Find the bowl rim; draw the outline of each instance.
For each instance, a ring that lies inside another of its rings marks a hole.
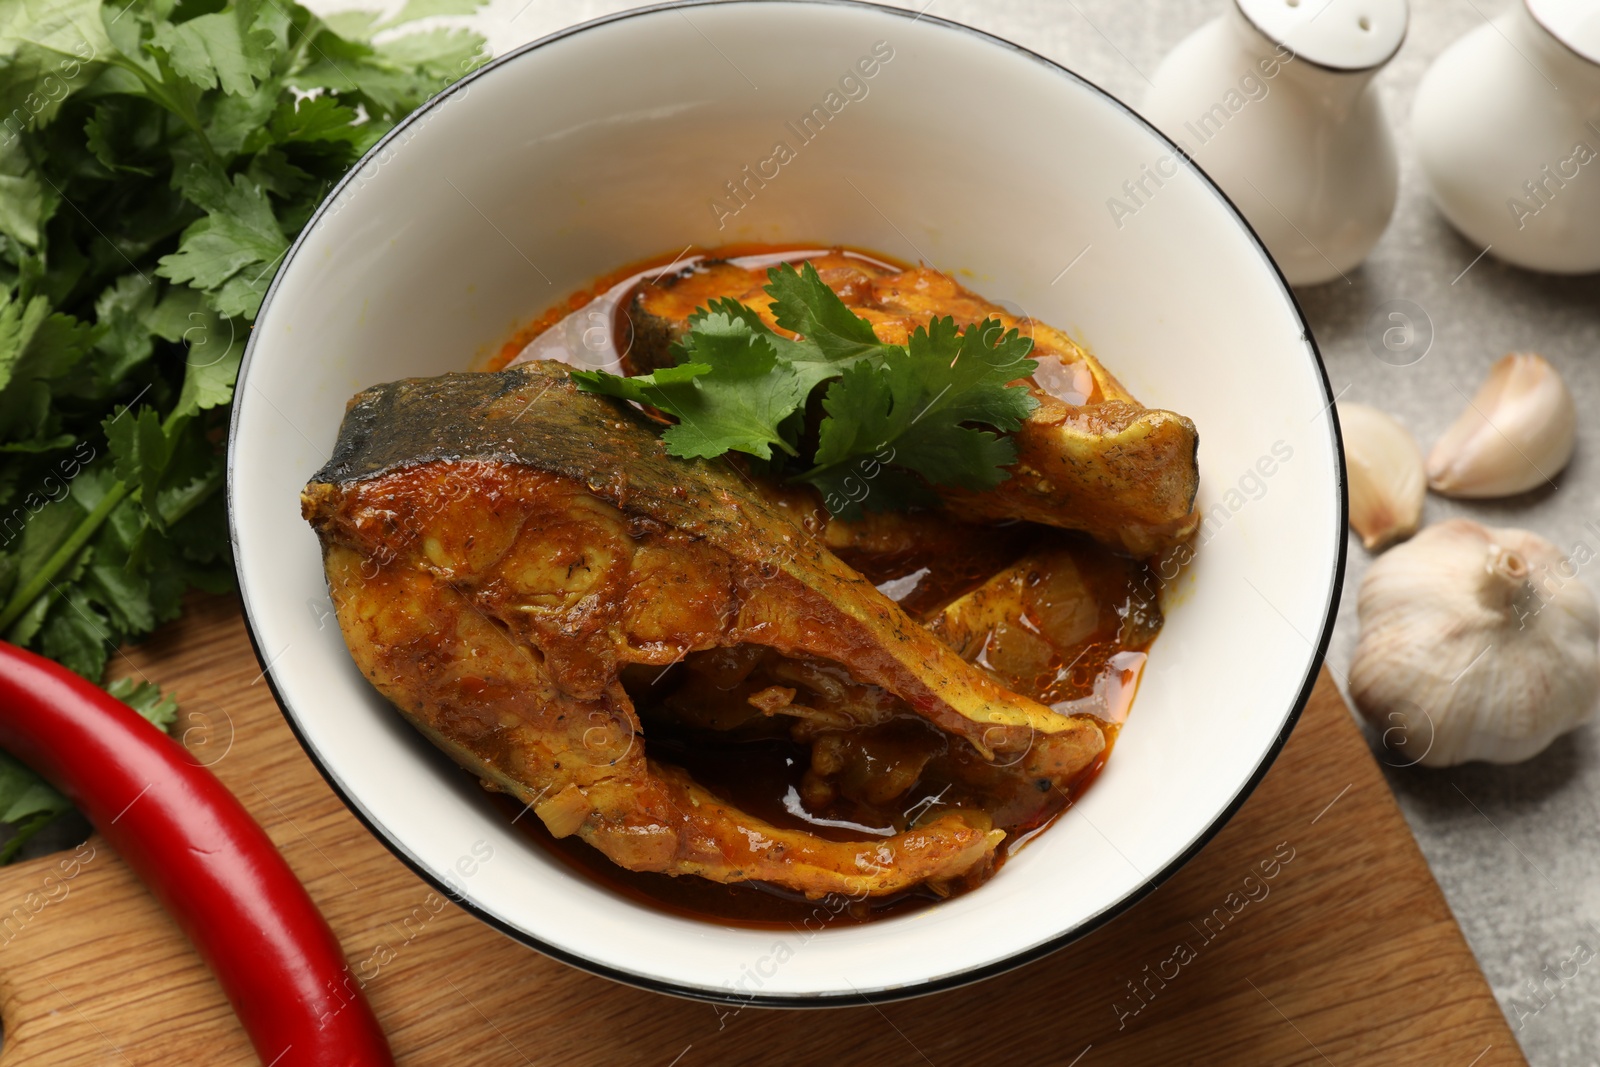
[[[1065,932],[1012,955],[935,979],[882,989],[811,995],[743,993],[732,989],[690,986],[604,964],[546,942],[487,911],[467,895],[445,884],[363,809],[304,734],[276,682],[274,664],[259,639],[239,553],[233,442],[237,434],[243,389],[261,332],[252,328],[239,366],[229,427],[226,477],[229,536],[246,633],[269,689],[291,732],[328,786],[365,829],[426,884],[471,915],[515,941],[580,970],[630,986],[685,999],[744,1008],[827,1008],[891,1003],[974,984],[1041,959],[1090,934],[1133,907],[1187,864],[1223,829],[1254,792],[1282,750],[1307,705],[1324,664],[1338,612],[1347,564],[1348,489],[1341,430],[1326,364],[1298,299],[1258,233],[1233,201],[1190,155],[1119,97],[1067,67],[1011,40],[953,20],[864,0],[661,0],[564,27],[498,56],[433,96],[399,122],[355,162],[324,198],[284,256],[258,310],[255,322],[262,322],[288,268],[330,208],[363,168],[411,125],[422,120],[453,95],[493,71],[553,42],[610,24],[671,9],[719,6],[809,5],[854,8],[927,22],[974,37],[982,45],[1003,48],[1092,92],[1143,127],[1185,161],[1234,218],[1270,270],[1297,322],[1322,388],[1334,446],[1337,516],[1336,552],[1323,619],[1305,675],[1280,728],[1234,796],[1184,849],[1132,890]]]

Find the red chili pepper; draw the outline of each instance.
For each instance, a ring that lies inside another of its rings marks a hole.
[[[226,993],[263,1064],[284,1067],[391,1067],[393,1055],[369,1004],[351,981],[342,948],[315,905],[270,839],[239,802],[193,755],[120,701],[58,664],[0,641],[0,746],[34,769],[72,800],[164,905],[211,968]]]

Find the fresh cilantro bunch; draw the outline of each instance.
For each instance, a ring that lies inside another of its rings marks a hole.
[[[644,376],[622,377],[598,371],[573,372],[580,388],[647,404],[679,420],[662,434],[669,453],[686,458],[719,456],[734,450],[764,461],[771,473],[815,485],[832,515],[853,520],[866,508],[877,510],[931,505],[937,501],[933,485],[982,490],[1002,483],[1016,459],[1016,444],[1004,435],[1016,431],[1038,402],[1018,380],[1033,374],[1032,341],[990,319],[961,331],[949,316],[915,329],[904,346],[879,342],[869,322],[853,313],[807,263],[798,271],[788,263],[769,269],[767,291],[775,321],[798,340],[771,331],[752,309],[725,297],[691,315],[688,334],[673,348],[675,365]],[[806,418],[813,392],[826,381],[815,431]]]
[[[418,18],[471,12],[481,0],[411,0],[393,17],[351,11],[323,19],[286,0],[0,0],[0,633],[98,681],[114,648],[177,615],[187,589],[226,590],[232,580],[223,496],[226,413],[249,326],[290,243],[338,178],[399,119],[485,59],[482,39],[459,29],[414,29]],[[40,817],[65,809],[65,801],[11,762],[0,763],[0,821],[34,829]],[[172,711],[152,688],[113,690],[163,725]]]

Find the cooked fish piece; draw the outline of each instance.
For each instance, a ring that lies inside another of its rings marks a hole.
[[[1052,704],[1088,695],[1095,679],[1119,651],[1148,647],[1164,621],[1148,566],[1093,545],[1045,542],[988,578],[982,585],[949,602],[929,617],[927,627],[966,659],[980,664],[1003,684],[1027,691]]]
[[[576,833],[624,867],[728,881],[763,880],[808,893],[890,893],[915,883],[983,876],[1003,835],[981,812],[955,812],[893,837],[867,842],[833,842],[769,825],[712,796],[677,769],[653,761],[621,672],[633,664],[666,668],[686,655],[713,648],[755,644],[797,660],[836,664],[861,684],[878,687],[984,760],[1045,783],[1069,784],[1104,748],[1099,729],[1010,692],[960,658],[780,512],[730,464],[670,458],[648,419],[622,403],[576,390],[562,364],[538,361],[491,374],[455,374],[376,386],[351,401],[332,460],[303,491],[303,512],[321,537],[330,588],[352,657],[375,686],[427,735],[494,786],[520,796],[558,837]]]
[[[1197,433],[1191,420],[1169,411],[1142,407],[1108,370],[1066,335],[1037,320],[1019,316],[968,291],[948,275],[923,267],[896,273],[838,252],[809,258],[823,280],[888,343],[903,343],[911,331],[935,316],[951,316],[963,327],[991,317],[1033,339],[1038,368],[1028,384],[1039,405],[1014,437],[1020,453],[1009,480],[987,491],[942,490],[950,514],[969,521],[1023,520],[1087,532],[1104,543],[1139,556],[1153,555],[1188,539],[1200,521],[1193,505],[1198,486]],[[685,332],[689,315],[712,300],[729,296],[752,308],[776,331],[765,289],[765,271],[714,260],[639,287],[628,308],[635,336],[626,363],[632,374],[671,364],[670,344]]]
[[[858,843],[836,842],[778,827],[738,810],[700,787],[679,769],[650,759],[631,702],[620,684],[611,684],[593,699],[580,698],[559,685],[536,647],[522,642],[504,618],[489,614],[461,577],[454,580],[417,559],[415,546],[402,542],[393,559],[342,543],[329,543],[324,560],[346,643],[364,674],[422,733],[491,788],[518,797],[557,838],[576,834],[623,868],[728,882],[760,880],[816,896],[837,892],[855,897],[892,893],[927,881],[946,882],[984,874],[1001,835],[981,819],[957,814],[895,837]],[[371,512],[394,504],[402,517],[452,495],[450,480],[466,474],[442,462],[408,470],[413,486],[378,478],[353,506]],[[363,521],[349,514],[333,522]]]

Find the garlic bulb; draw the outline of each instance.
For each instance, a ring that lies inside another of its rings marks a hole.
[[[1430,487],[1445,495],[1473,498],[1504,496],[1532,489],[1554,477],[1570,460],[1575,444],[1575,405],[1568,387],[1555,369],[1538,354],[1513,352],[1496,363],[1470,403],[1434,447],[1426,463]]]
[[[1423,456],[1411,433],[1392,417],[1370,406],[1353,403],[1339,403],[1338,412],[1348,478],[1350,524],[1361,537],[1366,550],[1375,551],[1415,533],[1420,523],[1426,487]]]
[[[1433,526],[1374,561],[1362,582],[1358,602],[1361,633],[1349,676],[1350,693],[1360,711],[1410,763],[1444,767],[1476,759],[1506,764],[1529,758],[1592,715],[1600,691],[1600,610],[1577,570],[1590,556],[1567,560],[1555,545],[1528,531],[1490,528],[1457,518]]]

